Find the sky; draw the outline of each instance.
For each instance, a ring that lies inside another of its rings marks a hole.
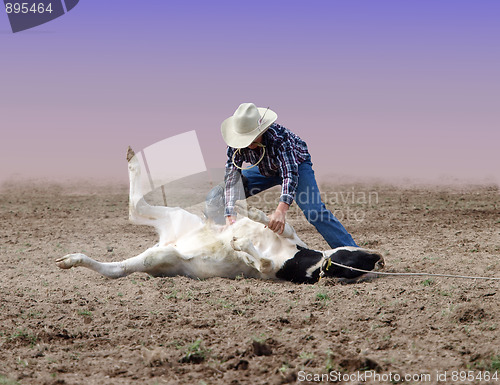
[[[452,181],[487,183],[500,181],[500,1],[422,0],[399,1],[383,0],[252,1],[82,0],[72,11],[55,20],[24,32],[12,33],[6,13],[0,10],[0,182],[32,179],[62,181],[92,178],[112,182],[127,181],[126,150],[129,144],[138,151],[170,137],[195,129],[207,168],[224,167],[226,147],[220,133],[220,122],[232,115],[240,103],[249,102],[275,110],[279,122],[308,143],[317,178],[422,180],[440,183]]]

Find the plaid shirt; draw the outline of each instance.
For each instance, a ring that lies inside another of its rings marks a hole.
[[[262,160],[258,165],[260,173],[264,176],[268,177],[279,176],[282,178],[282,188],[280,200],[281,201],[291,205],[294,199],[298,183],[298,165],[310,158],[306,143],[299,137],[284,127],[274,122],[265,132],[262,136],[262,144],[265,145],[265,154]],[[225,195],[226,206],[225,211],[225,216],[235,215],[234,207],[236,199],[235,185],[240,178],[241,171],[232,162],[233,155],[236,149],[228,146],[227,153],[228,159],[226,164],[224,180],[226,184]],[[262,155],[263,148],[257,147],[256,149],[242,148],[235,157],[234,161],[240,168],[245,161],[251,164],[256,164]]]

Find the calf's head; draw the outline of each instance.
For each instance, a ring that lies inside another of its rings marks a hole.
[[[324,276],[349,279],[355,279],[365,274],[366,273],[339,266],[334,263],[337,263],[346,266],[367,271],[372,271],[377,264],[380,268],[384,267],[384,259],[380,254],[363,249],[351,247],[341,247],[333,250],[333,253],[328,256],[328,258],[323,261],[322,269]]]
[[[297,246],[298,252],[291,258],[287,260],[276,274],[277,278],[299,283],[314,283],[318,281],[322,272],[327,277],[332,277],[345,279],[349,280],[359,278],[366,273],[348,269],[350,268],[337,266],[333,262],[358,269],[369,271],[373,270],[378,263],[379,267],[384,267],[384,260],[379,254],[363,249],[351,247],[344,247],[335,249],[329,254]]]

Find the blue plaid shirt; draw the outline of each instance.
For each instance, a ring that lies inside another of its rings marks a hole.
[[[265,132],[262,136],[262,144],[265,145],[265,154],[262,160],[258,165],[260,173],[264,176],[271,177],[279,175],[282,179],[282,189],[280,199],[281,201],[291,205],[294,199],[298,183],[298,165],[311,158],[308,151],[307,144],[298,136],[279,124],[273,123]],[[236,199],[235,186],[240,177],[241,172],[232,162],[233,155],[236,149],[228,146],[227,153],[228,159],[226,164],[224,180],[226,184],[225,195],[226,206],[225,211],[225,216],[236,215],[234,208]],[[252,164],[256,164],[262,155],[263,148],[257,147],[256,149],[242,148],[235,157],[234,161],[240,168],[244,162]]]

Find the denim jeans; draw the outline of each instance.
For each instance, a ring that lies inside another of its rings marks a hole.
[[[357,246],[353,239],[344,227],[334,215],[328,210],[322,201],[315,177],[314,171],[310,160],[307,160],[299,165],[299,176],[295,199],[296,202],[309,222],[313,225],[322,236],[332,249],[343,246]],[[258,167],[253,168],[242,171],[244,179],[245,191],[245,195],[249,197],[268,189],[274,186],[283,184],[280,176],[270,177],[266,177],[260,174]],[[224,207],[224,184],[216,186],[207,196],[206,205],[206,211],[207,217],[214,219],[217,223],[223,223]]]

